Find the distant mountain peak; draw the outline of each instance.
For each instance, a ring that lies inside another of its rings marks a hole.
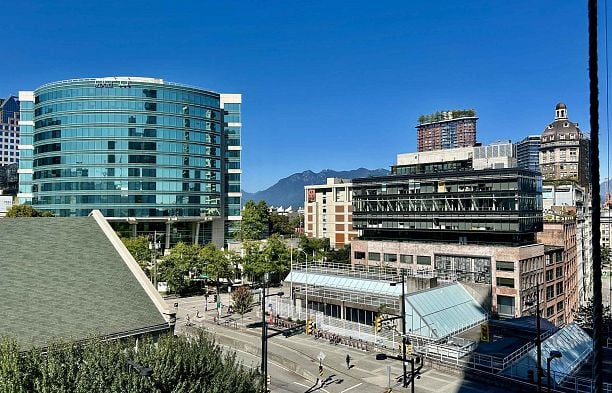
[[[346,171],[336,171],[332,169],[324,169],[320,172],[316,173],[311,170],[306,170],[300,173],[295,173],[280,180],[272,186],[264,190],[253,193],[249,193],[243,190],[242,204],[251,199],[256,201],[265,200],[268,205],[281,206],[293,206],[295,207],[304,205],[304,186],[309,185],[325,184],[327,178],[341,178],[350,179],[364,177],[389,175],[389,170],[380,168],[372,170],[364,168],[358,168],[358,169]]]

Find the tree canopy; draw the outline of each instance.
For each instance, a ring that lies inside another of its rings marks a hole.
[[[195,337],[175,337],[169,334],[161,336],[156,342],[148,338],[142,338],[137,342],[133,339],[109,341],[93,338],[84,344],[52,343],[47,350],[32,350],[23,355],[15,341],[5,338],[0,339],[0,391],[18,393],[72,392],[79,393],[121,393],[125,392],[138,393],[189,392],[203,391],[217,393],[234,392],[255,393],[261,390],[257,371],[245,368],[236,359],[235,354],[226,354],[201,329]],[[142,376],[128,362],[153,369],[149,377]]]
[[[49,211],[40,211],[34,208],[30,205],[24,204],[12,205],[7,212],[6,217],[13,217],[11,218],[20,217],[52,217],[55,215]]]

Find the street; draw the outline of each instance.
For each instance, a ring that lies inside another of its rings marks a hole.
[[[286,338],[270,327],[268,343],[268,373],[271,377],[271,391],[276,392],[293,392],[298,393],[313,392],[336,393],[359,392],[383,392],[389,384],[396,391],[407,391],[400,387],[402,368],[401,362],[395,359],[376,360],[376,352],[367,352],[355,350],[341,345],[334,345],[323,339],[316,340],[311,336],[300,334]],[[239,315],[222,315],[219,326],[213,321],[218,312],[214,309],[213,296],[209,297],[208,311],[204,311],[204,297],[196,297],[166,300],[171,307],[178,303],[176,333],[185,334],[197,327],[203,327],[214,336],[217,342],[225,349],[235,351],[239,360],[248,367],[259,368],[261,360],[261,331],[259,327],[247,327],[257,325],[260,319],[254,310],[244,316],[244,324]],[[460,376],[428,368],[418,368],[418,378],[415,382],[415,391],[426,393],[474,392],[502,392],[503,390],[463,380]],[[315,387],[321,353],[325,357],[322,363],[324,387]],[[220,301],[227,307],[229,295],[223,294]],[[349,371],[346,366],[346,354],[351,357],[351,367]],[[187,314],[193,326],[185,326]],[[195,317],[199,310],[200,318]]]

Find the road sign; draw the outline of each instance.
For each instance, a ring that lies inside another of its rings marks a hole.
[[[323,362],[326,356],[322,351],[321,351],[318,356],[318,360],[321,362]]]

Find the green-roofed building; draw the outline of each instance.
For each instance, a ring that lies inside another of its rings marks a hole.
[[[114,338],[118,338],[149,333],[156,334],[173,328],[174,316],[134,259],[99,211],[93,211],[89,217],[11,218],[0,219],[0,285],[2,289],[2,300],[0,304],[0,335],[14,336],[23,348],[44,347],[51,339],[81,340],[93,335]]]

